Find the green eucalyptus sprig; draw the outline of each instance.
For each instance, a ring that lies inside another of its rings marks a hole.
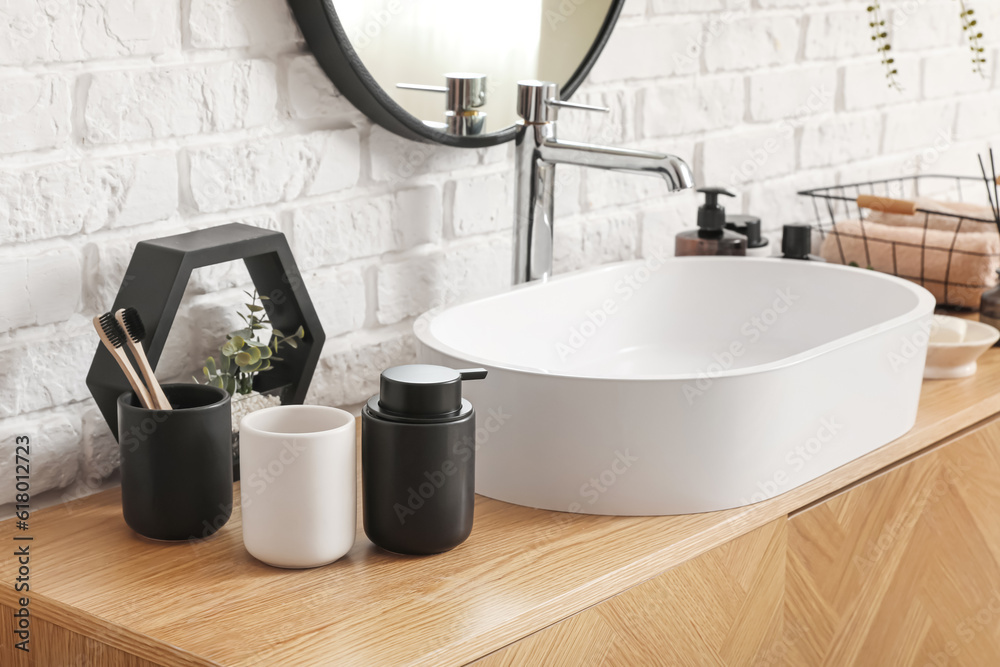
[[[872,30],[871,40],[876,42],[877,51],[881,57],[881,61],[886,70],[887,85],[892,89],[903,90],[897,79],[898,71],[894,65],[895,61],[890,54],[891,48],[886,27],[886,23],[882,16],[880,2],[875,0],[866,8],[869,15],[869,25]]]
[[[972,61],[973,71],[977,73],[983,78],[987,77],[982,67],[985,61],[985,49],[981,46],[980,41],[983,37],[983,33],[977,28],[978,24],[978,20],[974,17],[974,9],[967,7],[965,0],[958,0],[962,10],[960,15],[962,23],[962,27],[969,41]]]
[[[228,334],[222,347],[218,366],[214,357],[209,357],[202,369],[207,384],[224,389],[231,394],[250,394],[253,390],[253,380],[258,374],[274,369],[274,363],[282,360],[277,354],[281,347],[286,344],[294,349],[298,347],[298,342],[304,338],[305,332],[301,325],[294,334],[286,335],[271,327],[262,303],[269,298],[255,292],[245,292],[251,301],[245,305],[248,313],[237,312],[247,326]],[[257,332],[269,328],[271,332],[270,342],[257,341]]]

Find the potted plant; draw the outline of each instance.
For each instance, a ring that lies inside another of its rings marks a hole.
[[[255,292],[245,292],[251,301],[245,304],[246,312],[236,312],[247,326],[227,334],[226,339],[221,348],[218,363],[214,356],[208,357],[202,369],[206,383],[226,390],[232,396],[232,424],[234,464],[239,460],[239,423],[245,415],[256,410],[280,404],[280,396],[256,392],[253,387],[254,379],[260,374],[271,370],[283,360],[276,355],[284,344],[296,349],[305,335],[304,327],[300,326],[297,331],[289,335],[271,327],[262,302],[269,298]]]

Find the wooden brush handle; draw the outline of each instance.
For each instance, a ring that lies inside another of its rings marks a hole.
[[[142,345],[134,343],[129,337],[128,342],[129,346],[132,351],[149,391],[156,409],[163,410],[172,410],[172,407],[157,380],[145,354]]]
[[[134,340],[125,319],[125,309],[118,309],[115,314],[115,318],[125,335],[125,341],[131,351],[144,378],[155,409],[162,410],[172,410],[172,407],[161,388],[146,357],[141,341]]]
[[[158,409],[152,399],[142,381],[129,361],[123,349],[119,348],[109,347],[109,349],[121,368],[132,388],[138,397],[142,406],[148,409]]]
[[[93,324],[101,342],[117,362],[133,390],[139,398],[142,407],[149,409],[156,409],[148,392],[129,361],[123,349],[111,342],[102,324],[102,316],[94,316]]]
[[[907,200],[894,199],[872,195],[859,195],[857,198],[857,204],[859,207],[886,213],[909,215],[914,215],[917,211],[917,207],[916,202]]]

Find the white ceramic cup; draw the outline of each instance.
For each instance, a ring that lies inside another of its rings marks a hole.
[[[243,541],[248,553],[270,565],[286,568],[306,568],[324,565],[339,559],[351,549],[355,539],[357,511],[356,426],[355,417],[346,411],[324,406],[288,405],[262,409],[243,417],[240,428],[240,468]]]

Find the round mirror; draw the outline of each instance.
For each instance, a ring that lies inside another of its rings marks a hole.
[[[489,146],[512,139],[515,134],[517,82],[528,78],[558,83],[562,99],[567,99],[585,78],[607,40],[625,0],[510,0],[496,5],[458,0],[289,0],[309,47],[338,90],[373,121],[403,137],[465,147]]]

